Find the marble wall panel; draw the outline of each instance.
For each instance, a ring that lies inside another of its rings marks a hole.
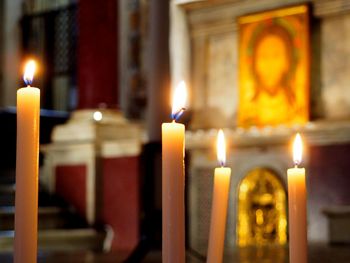
[[[321,66],[322,94],[324,106],[325,118],[338,119],[346,119],[350,118],[350,14],[327,17],[321,21]]]

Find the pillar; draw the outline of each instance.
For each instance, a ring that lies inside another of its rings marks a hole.
[[[78,60],[78,86],[79,90],[78,95],[78,105],[79,109],[85,109],[98,108],[103,104],[109,108],[116,108],[118,104],[118,51],[118,30],[117,26],[118,18],[118,0],[106,0],[102,1],[90,0],[79,1],[78,21],[79,25]]]
[[[80,0],[79,4],[78,81],[78,109],[72,113],[70,120],[66,124],[56,126],[52,135],[52,143],[45,147],[44,175],[42,181],[51,192],[58,194],[74,207],[87,221],[91,225],[109,225],[114,234],[110,249],[117,251],[131,251],[138,242],[140,217],[139,199],[139,157],[141,149],[141,134],[139,126],[128,121],[118,109],[118,20],[118,0],[109,0],[100,1],[92,0]]]
[[[7,0],[1,2],[0,6],[1,10],[0,16],[2,27],[0,31],[1,42],[0,47],[2,51],[1,59],[2,63],[0,67],[2,74],[0,79],[2,86],[0,93],[1,97],[0,102],[3,107],[13,106],[16,105],[16,92],[22,83],[18,81],[20,79],[19,72],[21,72],[21,62],[20,43],[20,21],[22,14],[21,8],[23,4],[21,0]]]
[[[161,123],[170,120],[171,109],[170,86],[169,49],[169,0],[150,0],[150,18],[149,23],[150,27],[149,44],[149,54],[148,61],[149,69],[147,98],[148,96],[147,125],[148,136],[150,142],[160,142],[161,138]]]
[[[148,143],[144,145],[142,155],[143,171],[144,183],[142,187],[143,191],[143,206],[145,215],[143,225],[142,234],[147,237],[148,242],[151,242],[153,247],[161,248],[162,224],[161,225],[162,193],[161,154],[162,149],[161,142],[161,126],[162,122],[168,122],[172,119],[170,118],[171,110],[171,103],[170,92],[171,88],[170,79],[169,54],[169,0],[151,0],[149,8],[149,31],[148,54],[147,63],[148,67],[147,90],[147,115],[146,113],[147,125]]]

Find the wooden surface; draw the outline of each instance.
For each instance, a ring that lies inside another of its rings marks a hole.
[[[276,247],[264,248],[254,248],[256,247],[231,251],[227,251],[224,262],[245,263],[289,263],[287,248]],[[76,252],[62,253],[56,252],[54,253],[39,253],[38,259],[38,263],[74,263],[115,263],[122,262],[126,255],[122,253],[95,254],[92,252]],[[350,245],[338,246],[329,246],[320,244],[318,245],[311,245],[309,248],[309,259],[308,263],[350,263]],[[161,263],[161,251],[153,251],[141,262],[150,263]],[[12,254],[0,254],[0,263],[12,263]],[[187,253],[186,263],[200,263],[204,261],[194,257],[191,253]]]

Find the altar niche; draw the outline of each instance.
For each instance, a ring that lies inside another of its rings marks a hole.
[[[238,190],[238,216],[236,232],[238,246],[244,246],[274,244],[284,245],[287,241],[286,197],[286,192],[283,184],[276,173],[269,169],[260,167],[250,171],[243,179],[239,185]]]

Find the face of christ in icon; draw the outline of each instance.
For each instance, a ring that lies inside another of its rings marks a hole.
[[[256,98],[261,92],[265,92],[274,97],[278,92],[290,93],[290,75],[292,68],[292,58],[293,44],[292,39],[288,32],[280,26],[274,25],[269,27],[268,27],[257,36],[253,49],[253,61],[252,70],[256,85]],[[289,96],[292,94],[285,94]]]
[[[275,35],[271,34],[264,37],[257,46],[256,51],[256,59],[255,70],[257,79],[260,85],[260,88],[272,95],[276,94],[281,87],[283,83],[284,76],[287,74],[290,67],[289,64],[290,64],[287,52],[286,46],[281,38]]]
[[[267,125],[276,125],[288,122],[291,115],[294,109],[295,103],[295,96],[293,88],[293,80],[295,69],[293,66],[293,56],[294,48],[292,36],[286,29],[279,25],[274,24],[267,26],[257,33],[252,44],[252,59],[251,70],[254,83],[254,90],[250,102],[253,108],[260,109],[251,113],[253,123],[258,126]]]
[[[284,13],[281,9],[256,14],[252,14],[240,17],[238,21],[239,25],[239,92],[238,125],[242,127],[258,127],[300,124],[305,124],[309,117],[309,79],[309,42],[308,11],[306,7],[302,6],[297,9],[291,9]]]

